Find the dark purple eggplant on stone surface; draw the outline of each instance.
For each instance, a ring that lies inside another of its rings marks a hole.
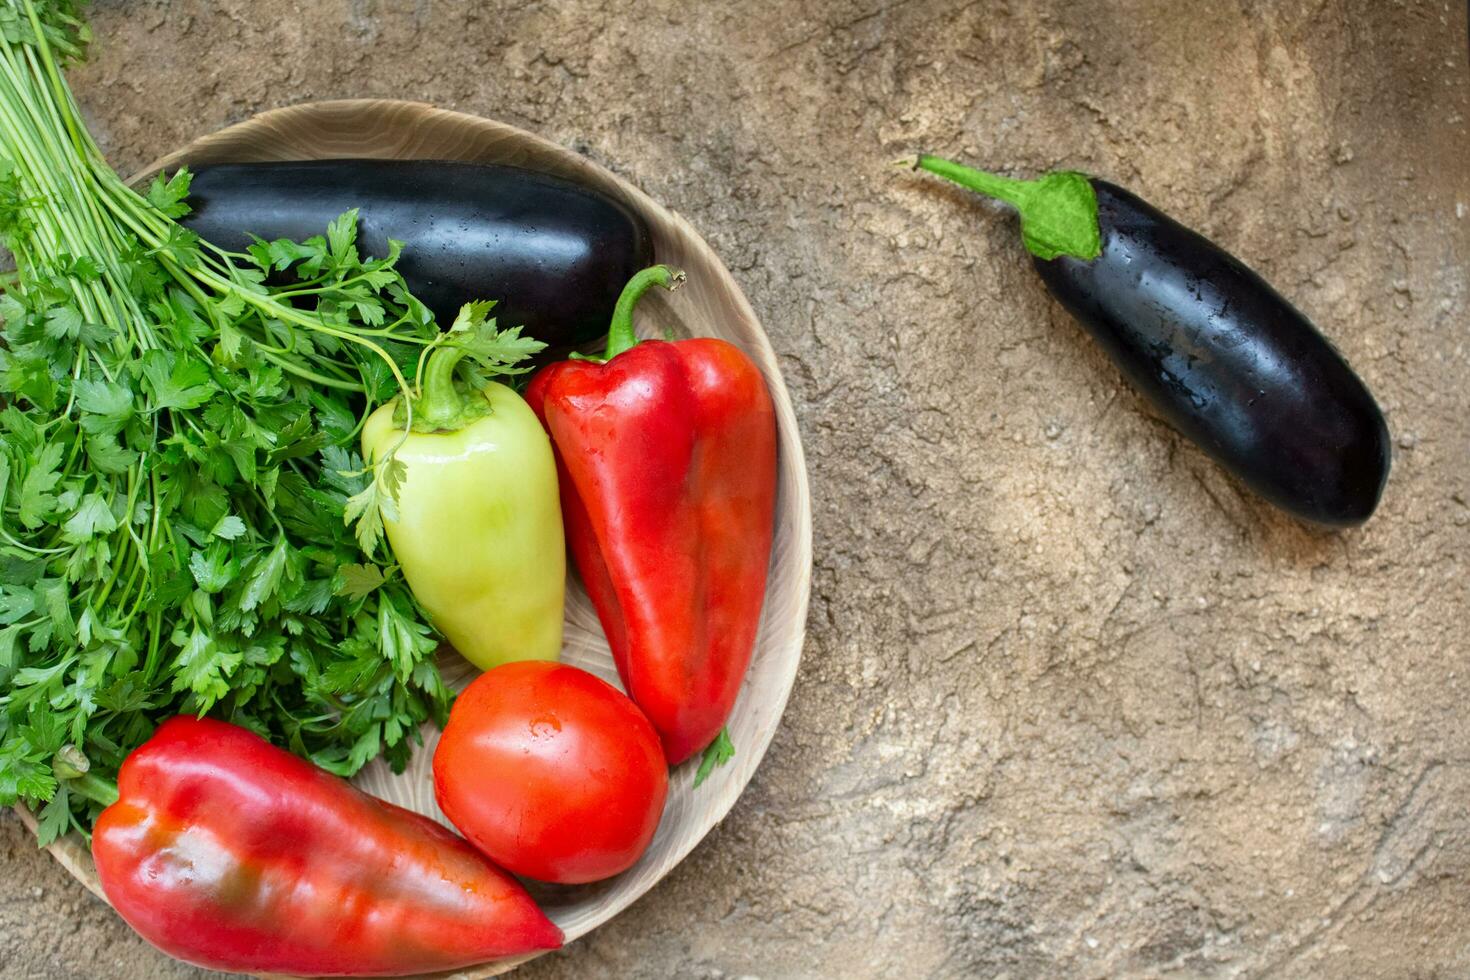
[[[412,292],[447,326],[466,301],[496,299],[496,316],[502,326],[524,325],[526,333],[553,346],[575,345],[604,335],[618,296],[630,277],[653,262],[652,238],[644,222],[620,202],[599,191],[561,178],[513,167],[445,161],[348,159],[204,165],[194,169],[189,201],[193,211],[183,223],[219,247],[242,252],[255,237],[299,241],[324,232],[329,222],[352,207],[359,210],[359,248],[366,254],[385,256],[390,238],[405,244],[398,266]]]
[[[1077,318],[1135,386],[1170,423],[1261,496],[1298,518],[1333,527],[1364,523],[1376,508],[1391,465],[1389,432],[1373,396],[1335,348],[1304,315],[1238,259],[1119,186],[1074,172],[1057,172],[1030,182],[1001,177],[930,156],[904,161],[1012,205],[1020,213],[1022,236],[1049,291]]]

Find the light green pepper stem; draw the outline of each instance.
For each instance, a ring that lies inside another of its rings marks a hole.
[[[109,806],[116,802],[119,797],[117,785],[89,772],[64,780],[64,784],[70,791],[104,806]]]
[[[489,404],[483,396],[469,387],[456,381],[455,370],[467,352],[456,344],[449,344],[431,353],[425,365],[422,391],[413,402],[414,413],[412,429],[416,432],[443,432],[456,431],[490,413]]]

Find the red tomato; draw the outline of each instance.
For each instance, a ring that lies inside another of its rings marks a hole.
[[[505,664],[478,677],[456,700],[433,760],[436,797],[443,812],[465,837],[496,863],[517,874],[549,882],[573,884],[599,880],[626,870],[642,855],[657,828],[667,794],[668,770],[656,731],[633,702],[615,688],[584,670],[556,663],[530,661]]]

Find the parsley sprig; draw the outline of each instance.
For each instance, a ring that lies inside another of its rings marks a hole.
[[[361,425],[377,404],[414,391],[408,380],[423,353],[444,344],[466,344],[470,380],[514,371],[527,350],[517,333],[495,333],[478,307],[456,331],[443,335],[397,271],[398,245],[380,259],[359,254],[355,211],[306,242],[257,240],[244,254],[219,251],[177,223],[188,211],[189,173],[160,176],[140,195],[117,178],[88,134],[60,68],[85,50],[87,32],[73,0],[0,0],[0,232],[17,268],[0,283],[0,805],[22,800],[39,810],[42,842],[90,824],[96,791],[165,716],[206,712],[251,728],[336,773],[350,774],[381,753],[401,768],[423,721],[443,721],[450,698],[433,661],[438,642],[381,543],[381,516],[391,516],[402,467],[389,456],[370,470],[353,448]]]

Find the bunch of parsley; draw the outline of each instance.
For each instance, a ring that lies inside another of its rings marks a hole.
[[[74,826],[84,831],[124,757],[171,714],[208,712],[261,733],[334,772],[349,775],[381,753],[401,767],[423,721],[444,719],[450,698],[433,661],[438,641],[382,549],[380,510],[389,510],[401,467],[390,458],[369,471],[353,450],[362,421],[378,403],[413,390],[404,373],[446,339],[394,269],[398,251],[374,260],[359,255],[353,211],[307,242],[259,241],[245,254],[219,252],[176,223],[187,211],[188,174],[157,178],[143,197],[117,178],[86,131],[60,69],[86,47],[86,29],[72,0],[0,0],[0,233],[17,267],[0,282],[0,802],[38,807],[43,843]],[[464,325],[495,355],[475,358],[478,375],[506,370],[540,346],[509,331],[497,336],[478,303]]]

